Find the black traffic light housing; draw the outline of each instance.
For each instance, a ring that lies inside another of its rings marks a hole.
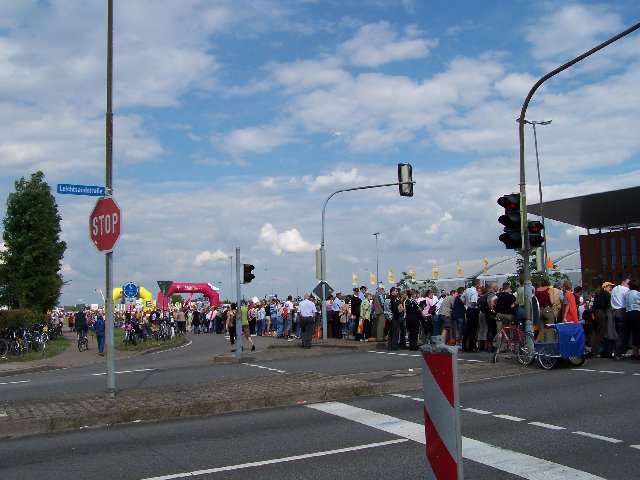
[[[398,176],[399,190],[400,196],[412,197],[413,195],[412,167],[410,164],[400,163],[398,165]]]
[[[255,277],[252,272],[255,268],[254,265],[248,264],[243,264],[243,284],[247,284],[251,282]]]
[[[527,226],[529,241],[529,245],[531,249],[540,247],[544,244],[545,240],[544,233],[544,225],[541,221],[530,220],[527,222]]]
[[[496,202],[505,209],[505,213],[499,217],[498,221],[504,226],[504,232],[499,236],[499,240],[503,242],[507,249],[511,249],[518,250],[522,249],[522,228],[520,206],[520,193],[502,195]]]

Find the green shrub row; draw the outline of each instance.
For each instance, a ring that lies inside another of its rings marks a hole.
[[[19,310],[0,310],[0,331],[1,331],[7,328],[12,328],[25,327],[37,323],[47,323],[49,318],[47,314],[25,309]]]

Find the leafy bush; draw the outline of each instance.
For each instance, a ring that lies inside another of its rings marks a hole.
[[[21,309],[19,310],[0,310],[0,331],[6,328],[14,328],[23,327],[37,323],[48,323],[48,318],[47,314],[41,313],[26,309]]]

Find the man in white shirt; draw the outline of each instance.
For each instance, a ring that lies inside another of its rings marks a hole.
[[[479,324],[478,293],[478,289],[480,285],[480,279],[473,279],[472,286],[465,290],[462,297],[462,301],[465,306],[466,321],[464,331],[462,338],[462,352],[477,352],[476,344],[476,340]]]
[[[623,344],[625,340],[622,334],[625,322],[626,308],[625,296],[629,290],[630,278],[624,278],[619,284],[611,290],[611,302],[612,322],[613,320],[616,336],[616,345],[613,357],[615,359],[621,359],[626,351],[627,345]]]
[[[298,306],[298,314],[300,318],[302,347],[310,350],[315,328],[315,321],[317,310],[316,306],[313,302],[309,300],[309,294],[304,294],[304,299]]]

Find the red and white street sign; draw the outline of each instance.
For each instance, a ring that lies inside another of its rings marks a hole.
[[[107,197],[98,200],[90,216],[90,236],[92,241],[100,252],[108,252],[112,251],[115,244],[119,237],[121,229],[121,212],[119,207],[113,198]]]

